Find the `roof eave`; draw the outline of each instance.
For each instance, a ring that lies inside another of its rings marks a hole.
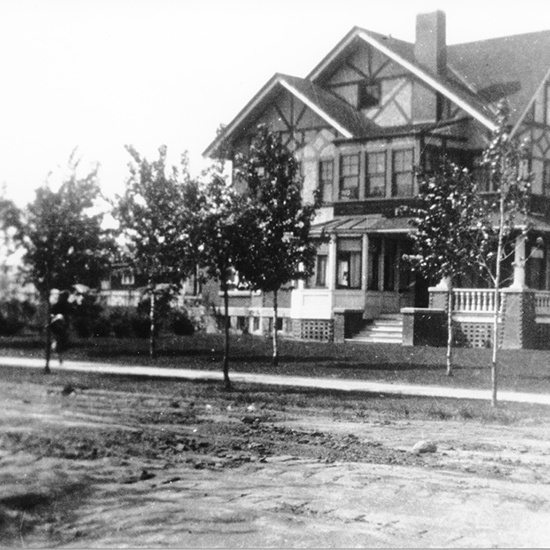
[[[524,110],[518,119],[511,132],[511,137],[513,137],[516,133],[523,122],[529,111],[532,106],[536,100],[537,96],[542,88],[545,84],[550,78],[550,67],[545,76],[542,80],[537,89],[527,104]]]
[[[284,76],[280,74],[275,74],[254,97],[240,112],[224,130],[208,147],[203,153],[203,156],[208,157],[215,153],[222,143],[230,137],[239,127],[243,122],[276,86],[280,85],[295,97],[304,103],[308,107],[335,129],[345,138],[350,138],[354,137],[353,133],[342,125],[286,80]]]
[[[496,128],[496,124],[477,109],[469,103],[450,90],[430,74],[415,64],[407,60],[382,44],[377,40],[364,31],[358,31],[357,36],[399,64],[449,99],[493,132]]]

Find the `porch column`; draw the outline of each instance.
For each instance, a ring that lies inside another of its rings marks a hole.
[[[362,238],[362,291],[366,292],[368,285],[368,276],[369,254],[369,238],[366,233]]]
[[[514,268],[514,275],[512,284],[509,288],[516,290],[521,290],[527,288],[525,282],[526,247],[525,244],[526,239],[524,235],[520,235],[515,239],[514,262],[513,264]]]
[[[520,235],[515,239],[514,260],[514,276],[512,286],[502,289],[502,326],[503,348],[510,349],[529,349],[535,347],[537,330],[536,323],[535,300],[535,292],[528,290],[525,280],[526,248],[526,239],[524,235]]]
[[[329,249],[327,271],[328,271],[327,276],[328,289],[331,291],[334,291],[336,287],[336,257],[337,249],[336,244],[337,244],[335,235],[331,235],[328,247]]]
[[[386,253],[386,237],[382,236],[380,240],[380,259],[378,267],[378,288],[379,292],[384,290],[384,279],[386,260],[387,262]]]
[[[443,277],[439,283],[434,287],[429,287],[429,308],[442,309],[447,311],[448,303],[448,292],[451,287],[451,277]]]

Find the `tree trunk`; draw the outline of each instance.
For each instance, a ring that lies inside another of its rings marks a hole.
[[[491,402],[493,407],[497,406],[498,369],[498,352],[499,340],[498,336],[499,330],[500,291],[501,268],[502,260],[502,254],[504,235],[504,197],[502,189],[501,191],[500,202],[498,243],[496,261],[496,272],[494,285],[495,289],[494,297],[495,303],[495,309],[493,323],[493,332],[491,374],[492,390]]]
[[[447,336],[447,347],[446,358],[447,368],[446,373],[448,377],[453,375],[452,367],[453,351],[453,327],[452,322],[453,300],[453,287],[452,282],[449,281],[447,293],[447,329],[448,327]]]
[[[228,289],[226,285],[223,290],[224,302],[225,315],[224,332],[225,339],[224,346],[223,367],[224,385],[227,390],[231,389],[231,384],[229,376],[229,360],[230,338],[229,300]]]
[[[46,300],[46,340],[45,361],[45,365],[44,374],[51,374],[50,364],[52,342],[50,322],[51,322],[51,307],[49,294],[51,291],[49,288]]]
[[[492,388],[491,403],[493,407],[497,407],[497,397],[498,375],[498,363],[497,365],[498,357],[498,337],[499,321],[498,323],[500,294],[498,286],[495,286],[495,311],[493,323],[493,338],[491,372],[491,386]]]
[[[273,327],[272,332],[273,346],[273,350],[272,365],[277,366],[278,364],[278,334],[277,325],[278,303],[278,294],[275,289],[273,297]]]
[[[150,327],[149,350],[149,354],[152,359],[155,357],[156,350],[155,333],[155,291],[153,286],[151,283],[150,308]]]

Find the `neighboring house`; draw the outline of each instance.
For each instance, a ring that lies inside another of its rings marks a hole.
[[[412,203],[418,191],[414,175],[415,165],[429,171],[443,153],[472,171],[486,193],[491,191],[478,165],[496,122],[496,105],[504,97],[510,104],[514,136],[530,138],[530,165],[533,175],[533,235],[544,237],[546,245],[531,255],[531,240],[517,240],[512,289],[503,296],[503,340],[506,347],[531,347],[539,344],[534,337],[548,334],[550,305],[550,30],[447,46],[445,13],[439,11],[417,16],[415,44],[356,27],[352,29],[304,79],[276,73],[206,149],[205,156],[233,159],[237,153],[246,151],[258,123],[266,123],[281,132],[303,167],[305,201],[319,187],[324,201],[314,231],[328,234],[331,241],[319,248],[315,273],[309,282],[301,282],[289,294],[281,310],[281,329],[298,337],[337,341],[356,336],[370,320],[370,332],[361,334],[365,340],[374,340],[380,317],[388,319],[380,331],[387,341],[401,341],[401,309],[445,305],[442,291],[405,268],[400,258],[411,249],[410,223],[399,215],[399,207]],[[492,293],[474,281],[463,281],[464,288],[455,290],[455,317],[470,345],[488,345],[491,335]],[[231,316],[254,332],[266,330],[271,311],[268,297],[239,290],[232,302]]]
[[[114,263],[107,277],[102,280],[99,295],[99,302],[106,307],[137,307],[144,295],[147,285],[147,278],[136,273],[127,263],[118,261]],[[205,312],[203,306],[202,290],[200,279],[198,273],[186,279],[183,284],[181,290],[173,300],[173,305],[179,308],[186,309],[193,317],[204,316]]]
[[[100,301],[104,306],[111,307],[137,307],[141,299],[143,293],[143,289],[146,285],[146,280],[136,276],[133,270],[125,263],[118,262],[113,265],[107,277],[102,280],[99,295]]]

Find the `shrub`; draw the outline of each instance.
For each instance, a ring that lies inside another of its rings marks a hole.
[[[103,308],[100,304],[96,302],[96,296],[88,294],[84,296],[82,304],[76,307],[72,316],[72,324],[74,329],[78,335],[83,338],[87,338],[95,334],[95,327],[102,313]]]
[[[189,336],[194,334],[195,328],[186,311],[182,310],[174,310],[171,315],[170,326],[171,330],[177,335],[182,336]]]
[[[149,337],[150,333],[150,317],[140,313],[136,313],[131,320],[131,325],[135,336],[139,338],[145,338]],[[160,329],[159,324],[158,322],[155,328],[156,334]]]
[[[102,313],[94,322],[92,328],[92,333],[94,337],[109,337],[113,329],[111,321],[108,315]]]
[[[20,301],[14,298],[6,301],[0,302],[0,335],[5,336],[14,336],[30,325],[37,311],[35,306],[28,301]]]
[[[123,338],[132,336],[132,311],[130,308],[120,307],[112,308],[108,319],[112,330],[117,338]]]

